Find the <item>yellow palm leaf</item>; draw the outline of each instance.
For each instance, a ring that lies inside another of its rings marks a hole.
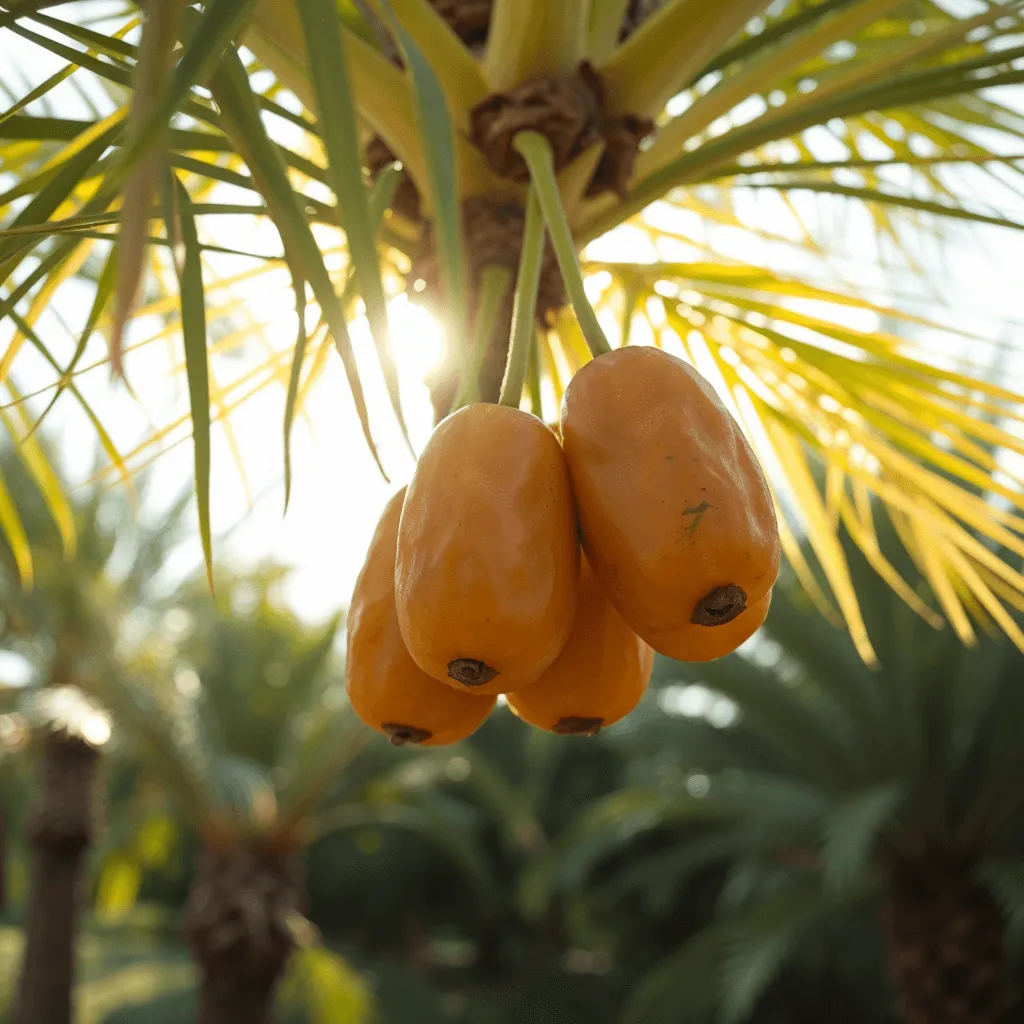
[[[659,130],[620,174],[623,193],[588,188],[611,147],[584,132],[555,177],[572,237],[560,236],[562,263],[580,307],[559,312],[541,338],[529,378],[530,404],[559,402],[572,375],[591,357],[586,337],[598,337],[570,251],[590,244],[582,273],[601,327],[612,340],[656,344],[693,362],[718,388],[770,468],[786,559],[824,614],[843,616],[864,658],[873,658],[840,540],[845,533],[892,589],[934,626],[938,614],[882,549],[872,510],[883,509],[957,634],[972,642],[979,623],[1019,640],[1024,578],[1003,556],[1024,556],[1024,476],[1009,458],[1024,454],[1024,381],[989,367],[1001,350],[995,339],[954,330],[939,302],[958,298],[921,258],[922,240],[935,252],[993,224],[1023,227],[1024,120],[1000,88],[1020,83],[1021,4],[990,4],[967,15],[926,0],[851,0],[841,5],[675,0],[619,45],[616,23],[627,5],[605,4],[593,32],[582,32],[587,5],[573,0],[555,13],[546,0],[501,1],[485,53],[463,44],[424,0],[374,6],[394,20],[402,57],[394,61],[351,4],[338,17],[351,80],[350,111],[365,144],[376,133],[403,160],[426,218],[382,208],[377,248],[385,290],[414,294],[412,279],[440,260],[459,322],[472,323],[473,307],[460,305],[460,199],[523,203],[526,181],[502,177],[469,138],[474,106],[489,93],[571,70],[588,58],[604,81],[603,131],[618,117],[653,117]],[[295,333],[283,330],[278,310],[295,311],[292,269],[307,217],[313,242],[301,255],[319,276],[316,293],[328,307],[350,276],[345,205],[363,197],[334,194],[335,159],[354,173],[356,155],[325,142],[300,21],[293,0],[260,0],[243,36],[258,58],[246,65],[227,54],[265,147],[225,133],[225,117],[205,91],[214,59],[194,37],[161,51],[177,58],[165,95],[143,97],[138,109],[169,103],[165,152],[194,204],[203,263],[212,417],[245,477],[236,411],[254,396],[289,384]],[[116,15],[86,36],[70,4],[54,15],[28,10],[9,16],[20,46],[51,48],[65,71],[32,85],[0,120],[0,173],[14,177],[0,199],[0,377],[13,381],[37,352],[51,367],[0,410],[12,441],[25,440],[37,405],[61,385],[83,403],[78,387],[105,364],[78,355],[47,314],[91,276],[92,259],[116,239],[118,160],[138,147],[123,131],[132,77],[134,15]],[[180,377],[184,369],[173,213],[138,205],[129,221],[150,227],[146,296],[134,315],[125,354],[143,364],[167,345],[166,375]],[[102,479],[130,475],[190,437],[190,421],[176,408],[121,454],[111,437]],[[70,75],[100,84],[111,98],[89,118],[42,115],[40,96],[57,107]],[[332,338],[322,326],[310,335],[294,393],[298,412],[327,377]],[[878,260],[847,250],[833,217],[851,215],[878,244]],[[0,499],[0,524],[16,544],[17,509]],[[371,378],[341,346],[355,394]],[[363,305],[357,287],[343,292],[346,318],[358,319]],[[104,342],[116,318],[101,309],[90,331]],[[43,486],[55,516],[65,515],[50,481]],[[366,424],[390,414],[386,405],[367,409]],[[365,236],[355,249],[373,264],[373,247]],[[802,546],[805,540],[821,566],[824,586]],[[999,181],[1007,202],[986,197]]]

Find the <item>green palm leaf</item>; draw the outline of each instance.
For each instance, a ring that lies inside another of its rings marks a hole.
[[[816,890],[793,889],[771,902],[759,905],[742,920],[732,926],[721,969],[721,1018],[724,1024],[737,1024],[748,1019],[760,998],[793,952],[802,935],[820,918],[837,909]]]
[[[715,983],[719,966],[730,935],[728,924],[706,929],[656,966],[629,1000],[623,1019],[628,1024],[668,1024],[673,1021],[681,1024],[712,1019],[718,1007],[718,996]]]
[[[866,876],[874,854],[879,833],[897,811],[904,796],[903,788],[897,784],[890,784],[859,792],[838,804],[824,822],[822,852],[826,884],[841,892],[858,883]]]
[[[195,481],[201,541],[211,587],[213,580],[213,558],[210,516],[210,477],[211,473],[209,372],[207,352],[207,333],[202,269],[197,230],[188,193],[172,174],[165,202],[175,209],[184,252],[179,275],[182,329],[192,417]]]

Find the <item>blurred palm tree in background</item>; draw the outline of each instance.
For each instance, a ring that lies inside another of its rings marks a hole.
[[[886,580],[893,575],[875,550],[872,495],[899,521],[901,541],[959,636],[971,643],[979,614],[991,617],[1022,647],[1024,639],[1010,612],[1020,604],[1024,577],[970,534],[975,529],[1017,557],[1024,553],[1017,470],[985,445],[1020,453],[1017,369],[995,382],[977,370],[967,352],[998,347],[997,337],[979,337],[970,298],[939,283],[936,253],[964,227],[1015,229],[1023,123],[1013,88],[1022,82],[1022,14],[1016,0],[777,0],[633,2],[629,0],[359,0],[214,0],[125,6],[5,0],[0,28],[27,55],[44,49],[62,63],[32,89],[0,77],[13,102],[0,116],[1,313],[8,340],[0,371],[11,394],[8,429],[21,437],[58,396],[83,409],[111,459],[105,478],[123,477],[192,434],[201,534],[210,561],[210,435],[215,424],[233,445],[232,414],[250,398],[280,384],[286,393],[285,436],[337,347],[367,442],[404,423],[399,383],[418,340],[388,328],[388,298],[399,292],[429,302],[445,322],[451,358],[433,393],[440,413],[457,399],[496,398],[509,349],[513,295],[522,309],[508,388],[525,385],[524,404],[550,420],[570,374],[611,339],[662,344],[704,370],[750,433],[775,485],[787,554],[820,610],[846,622],[863,658],[875,658],[836,530],[840,521]],[[190,405],[123,456],[79,384],[96,330],[106,333],[115,366],[131,366],[164,339],[175,343],[170,368],[186,367]],[[42,331],[43,316],[86,265],[97,286],[64,340]],[[359,358],[346,318],[363,300],[378,366]],[[13,386],[28,353],[48,367],[31,396]],[[936,324],[913,342],[876,328],[881,317],[906,327],[929,315]],[[14,506],[3,502],[3,525],[28,569]],[[807,458],[814,451],[828,464],[827,487],[815,486]],[[825,573],[815,579],[796,540],[804,532]],[[61,97],[83,98],[89,116],[61,116]],[[264,251],[249,240],[269,219],[277,227]],[[978,484],[1008,503],[999,509],[967,489]],[[140,319],[125,348],[121,335],[135,310]],[[754,197],[773,202],[774,217],[760,216]],[[164,318],[147,337],[148,315]],[[851,215],[834,231],[837,210]]]
[[[112,720],[116,728],[112,777],[83,771],[72,755],[62,754],[57,767],[80,770],[33,784],[31,805],[18,812],[17,801],[4,801],[16,828],[28,828],[33,880],[25,908],[26,938],[20,997],[14,1008],[15,1022],[71,1020],[74,950],[72,925],[78,909],[85,854],[97,828],[93,808],[111,799],[111,829],[96,852],[96,902],[100,922],[123,922],[139,895],[144,873],[167,869],[170,848],[197,833],[203,845],[185,902],[183,928],[199,969],[199,1020],[269,1019],[279,977],[296,943],[304,947],[292,967],[291,1003],[314,1008],[314,1022],[336,1020],[342,1009],[363,1021],[368,997],[344,963],[314,945],[315,933],[301,913],[306,898],[298,854],[325,790],[341,801],[362,776],[353,762],[367,738],[344,706],[343,681],[329,671],[338,620],[314,631],[278,606],[271,596],[283,573],[275,568],[244,578],[220,578],[215,599],[204,585],[176,585],[154,572],[173,543],[181,505],[140,539],[126,536],[121,517],[99,499],[75,510],[79,541],[103,557],[66,560],[58,548],[50,565],[44,530],[35,550],[36,586],[28,593],[15,583],[6,591],[5,619],[20,624],[7,648],[33,656],[45,654],[50,633],[73,620],[83,641],[73,678],[78,686],[48,687],[45,660],[3,722],[11,728],[45,720],[41,758],[55,741],[78,750],[103,746]],[[70,862],[68,883],[43,870],[56,855]],[[66,829],[59,833],[32,824],[41,817]],[[66,835],[69,817],[80,831]]]
[[[165,612],[178,641],[171,688],[161,698],[125,682],[107,695],[118,721],[135,738],[150,776],[168,793],[183,828],[198,835],[202,845],[183,912],[183,933],[199,972],[197,1021],[270,1020],[278,984],[296,946],[304,949],[293,969],[311,974],[300,1000],[326,1003],[318,1020],[332,1020],[340,1004],[364,999],[343,963],[315,949],[316,933],[305,918],[306,894],[300,855],[325,798],[340,801],[360,776],[359,757],[367,737],[345,705],[341,675],[331,669],[338,619],[314,632],[272,599],[282,571],[271,568],[253,576],[217,578],[216,598],[202,584],[184,592]]]
[[[110,734],[110,720],[90,696],[103,692],[113,663],[121,673],[134,673],[132,625],[153,598],[158,579],[155,574],[175,539],[183,502],[151,528],[124,529],[124,500],[106,498],[96,489],[76,507],[61,506],[67,521],[55,525],[41,488],[35,488],[26,467],[53,465],[40,441],[33,438],[24,461],[8,451],[3,454],[2,473],[21,497],[21,517],[33,554],[34,588],[26,589],[19,580],[16,551],[5,543],[0,550],[0,649],[23,660],[32,684],[22,708],[37,740],[36,779],[25,825],[32,853],[30,891],[26,914],[26,944],[15,1021],[19,1024],[71,1020],[70,993],[73,982],[75,923],[79,908],[83,860],[103,825],[104,788],[98,757]]]
[[[587,842],[597,851],[657,829],[676,830],[677,841],[631,861],[627,871],[641,887],[676,886],[715,863],[725,870],[714,920],[656,968],[632,999],[629,1021],[748,1020],[791,958],[854,929],[860,906],[879,906],[889,978],[898,996],[900,1015],[908,1024],[1010,1021],[1020,1014],[1021,994],[1011,983],[1008,947],[1020,958],[1024,921],[1024,793],[1020,728],[1024,715],[1020,654],[1007,644],[987,641],[975,650],[964,649],[950,633],[938,633],[872,578],[869,566],[851,557],[882,670],[868,671],[852,646],[830,630],[808,628],[808,601],[791,587],[780,587],[761,643],[750,652],[700,666],[662,661],[656,670],[664,706],[677,709],[675,716],[661,716],[653,732],[626,739],[634,751],[669,752],[659,784],[628,788],[585,812],[567,834],[565,859]],[[546,869],[555,878],[557,858]]]

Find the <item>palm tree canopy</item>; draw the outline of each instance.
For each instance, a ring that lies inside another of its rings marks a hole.
[[[0,115],[0,265],[5,427],[22,440],[56,396],[84,407],[110,458],[104,478],[129,477],[163,450],[193,436],[201,534],[210,561],[210,431],[231,435],[233,414],[247,399],[279,384],[286,394],[285,437],[336,346],[370,446],[402,415],[403,364],[388,327],[388,297],[430,283],[446,292],[444,320],[463,384],[474,375],[468,329],[482,283],[460,200],[493,197],[522,207],[532,178],[572,304],[533,340],[528,329],[514,346],[525,407],[550,419],[570,374],[611,340],[656,343],[693,362],[712,380],[748,432],[772,477],[789,560],[823,614],[846,623],[864,660],[875,657],[836,528],[841,521],[884,580],[933,620],[878,548],[872,498],[879,498],[945,618],[967,644],[991,620],[1024,647],[1013,613],[1024,603],[1024,581],[1012,563],[1023,551],[1018,474],[1019,387],[994,335],[980,332],[965,299],[936,284],[935,243],[959,245],[974,232],[1018,230],[1022,131],[1015,87],[1023,78],[1021,6],[1012,0],[971,5],[933,0],[821,0],[810,2],[675,0],[652,6],[638,29],[623,0],[494,1],[486,46],[477,27],[443,18],[460,6],[417,0],[269,0],[111,8],[9,0],[0,9],[0,29],[22,54],[46,51],[60,62],[55,73],[30,87],[4,80],[10,103]],[[159,340],[174,342],[172,366],[186,371],[190,405],[123,453],[80,386],[96,331],[108,334],[119,366],[122,328],[133,315],[127,369]],[[487,118],[531,90],[563,89],[600,109],[563,153],[528,131],[514,145]],[[41,327],[53,296],[85,273],[95,296],[61,338]],[[26,576],[32,568],[16,505],[0,490],[0,520]],[[39,395],[22,395],[14,383],[29,352],[51,369]],[[363,147],[374,136],[401,162],[363,178]],[[349,324],[358,298],[367,314],[378,367]],[[59,519],[62,501],[37,459],[37,479]],[[797,542],[803,533],[825,573],[821,584]],[[245,237],[268,218],[276,227],[258,247]],[[89,116],[63,117],[67,97],[83,98]],[[814,482],[809,456],[828,466],[824,486]],[[495,309],[510,279],[491,275]],[[759,216],[754,198],[771,199],[775,216]],[[419,214],[398,201],[414,187]],[[572,252],[582,246],[585,290]],[[533,301],[521,275],[515,298]]]

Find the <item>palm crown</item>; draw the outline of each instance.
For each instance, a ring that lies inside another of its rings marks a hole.
[[[549,419],[569,376],[594,353],[639,334],[697,363],[726,397],[771,471],[790,562],[822,611],[846,621],[863,658],[875,657],[835,528],[841,520],[880,575],[908,601],[921,605],[878,548],[870,497],[878,497],[958,636],[971,643],[976,623],[991,620],[1024,645],[1011,611],[1021,606],[1024,579],[972,532],[1023,554],[1017,484],[991,447],[1017,451],[1018,394],[963,367],[941,369],[927,348],[886,332],[847,327],[851,311],[915,323],[915,308],[843,265],[804,196],[839,196],[862,204],[913,280],[914,258],[904,247],[908,220],[944,231],[958,222],[1016,228],[1018,218],[981,207],[980,183],[1014,187],[1022,122],[1003,87],[1022,81],[1019,4],[992,2],[969,16],[929,0],[824,0],[802,3],[606,0],[429,2],[425,0],[211,0],[198,9],[179,0],[111,14],[89,23],[70,5],[6,0],[0,29],[60,57],[65,66],[0,114],[0,168],[17,176],[0,201],[9,218],[0,238],[1,309],[10,338],[1,364],[12,396],[4,420],[16,437],[24,436],[55,394],[82,403],[122,477],[192,431],[201,532],[209,561],[210,431],[251,395],[279,382],[286,390],[285,435],[336,346],[370,448],[389,413],[366,400],[373,373],[355,354],[348,318],[362,300],[394,414],[404,423],[387,297],[400,289],[433,302],[445,321],[452,357],[433,393],[440,410],[479,397],[524,403]],[[178,312],[150,340],[179,336],[192,410],[123,455],[77,386],[90,336],[109,327],[113,364],[121,366],[122,330],[134,311],[168,314]],[[777,195],[804,226],[794,244],[808,257],[800,277],[777,272],[777,247],[761,262],[726,256],[708,227],[732,226],[745,234],[744,253],[773,240],[771,231],[742,217],[736,199],[753,191]],[[68,352],[36,329],[46,304],[92,255],[97,291]],[[110,98],[90,119],[76,120],[37,113],[64,82],[97,77]],[[287,340],[241,304],[245,282],[288,291],[301,328]],[[57,377],[45,394],[31,400],[13,390],[19,352],[27,346],[40,352]],[[269,216],[284,243],[276,252],[251,252],[225,224],[249,225]],[[222,360],[264,327],[266,347],[246,372],[222,385]],[[645,246],[635,262],[599,257],[617,249],[590,244],[624,223]],[[2,500],[2,524],[29,567],[14,505]],[[793,532],[805,531],[829,584],[817,584]],[[817,451],[829,466],[824,489],[812,482],[807,453]],[[134,310],[142,277],[160,288]],[[820,159],[822,137],[839,156]]]

